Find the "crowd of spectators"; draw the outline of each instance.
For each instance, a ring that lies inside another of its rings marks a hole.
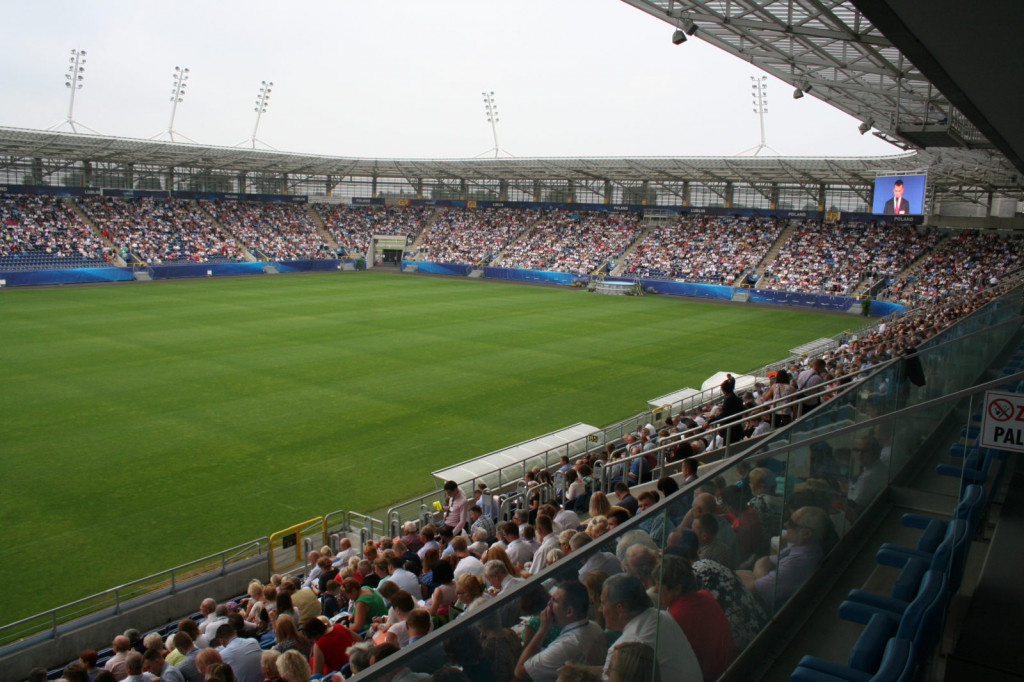
[[[895,276],[939,241],[942,235],[935,229],[917,229],[911,226],[858,222],[822,223],[812,220],[801,224],[780,249],[757,283],[758,288],[832,294],[850,294],[863,280],[874,281],[884,276]]]
[[[453,481],[446,482],[434,522],[407,521],[398,537],[380,537],[360,547],[343,537],[336,551],[327,546],[308,555],[303,577],[274,575],[266,585],[252,580],[245,597],[219,604],[205,598],[196,617],[184,619],[165,637],[131,631],[115,636],[104,662],[89,650],[64,670],[64,679],[122,680],[144,671],[163,680],[306,680],[343,669],[359,672],[455,619],[481,615],[475,626],[452,630],[443,644],[412,661],[397,680],[442,679],[456,667],[470,680],[634,679],[657,668],[667,680],[715,680],[817,568],[848,525],[885,486],[885,438],[870,430],[855,434],[845,453],[816,447],[796,489],[783,497],[775,484],[787,465],[769,458],[736,469],[737,481],[706,477],[696,489],[681,492],[680,486],[695,481],[699,457],[731,441],[754,436],[751,421],[772,429],[832,399],[852,373],[914,352],[922,343],[1008,290],[1012,281],[982,290],[949,294],[856,338],[844,338],[825,356],[798,360],[763,384],[738,394],[731,376],[721,384],[722,402],[668,416],[661,425],[644,424],[618,441],[572,459],[565,455],[551,471],[530,470],[520,484],[526,503],[507,520],[499,518],[495,496],[481,484],[468,495]],[[682,463],[682,473],[653,481],[657,452]],[[553,582],[522,589],[526,579],[554,565]],[[609,495],[596,488],[594,471],[608,470],[614,485]],[[487,603],[507,590],[520,590],[520,598],[490,610]],[[611,530],[635,517],[631,530],[612,536]],[[778,416],[757,410],[773,403],[784,407]],[[658,510],[650,509],[666,497],[670,503]],[[538,494],[547,483],[555,496]],[[589,553],[585,563],[572,555]],[[754,418],[739,415],[752,407]]]
[[[198,262],[237,260],[242,259],[242,251],[234,236],[222,229],[192,201],[172,198],[134,198],[82,197],[76,201],[105,237],[116,245],[127,261],[131,255],[148,264],[189,261]]]
[[[446,263],[456,263],[476,265],[487,265],[522,232],[538,218],[539,212],[535,210],[499,208],[495,209],[444,209],[435,217],[418,250],[418,258],[425,260]]]
[[[522,237],[506,248],[497,265],[502,267],[560,271],[583,274],[592,272],[611,259],[619,257],[640,233],[639,216],[631,213],[553,210],[544,213]]]
[[[113,257],[112,252],[79,216],[58,197],[43,195],[2,195],[0,199],[0,255],[6,267],[16,267],[21,260],[33,267],[52,267],[93,265],[106,265]],[[29,256],[46,256],[46,263],[33,260]]]
[[[910,275],[891,282],[886,296],[908,305],[918,305],[952,293],[978,292],[995,285],[1008,274],[1024,266],[1024,236],[1006,233],[981,232],[976,230],[960,232],[952,235],[939,245]]]
[[[321,204],[316,207],[326,228],[345,254],[365,254],[369,247],[370,240],[373,235],[395,235],[408,237],[410,243],[422,230],[428,222],[432,209],[415,207],[394,207],[331,205]]]
[[[200,200],[200,206],[238,238],[251,250],[256,250],[269,259],[293,260],[333,258],[335,254],[319,232],[316,225],[305,204],[258,202],[237,202]]]
[[[783,229],[783,223],[777,219],[763,218],[726,218],[702,216],[683,216],[678,223],[653,229],[629,255],[623,272],[623,276],[666,278],[731,285],[740,274],[757,266],[767,253]]]

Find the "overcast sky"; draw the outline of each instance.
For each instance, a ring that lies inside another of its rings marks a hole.
[[[617,0],[423,0],[300,2],[177,0],[173,2],[16,0],[6,3],[0,37],[0,126],[43,129],[65,121],[69,105],[64,79],[71,48],[87,50],[84,87],[76,93],[74,119],[101,134],[139,138],[156,137],[169,127],[173,67],[189,67],[190,80],[174,124],[175,131],[201,144],[235,146],[250,139],[255,122],[254,106],[261,80],[274,81],[273,91],[258,132],[258,139],[277,150],[357,157],[463,158],[492,153],[493,139],[480,92],[494,90],[499,112],[499,147],[518,157],[735,155],[760,143],[759,122],[751,104],[750,77],[763,75],[755,67],[694,38],[679,47],[670,42],[673,27]],[[891,155],[900,150],[857,130],[858,121],[809,96],[794,101],[791,86],[769,77],[767,143],[784,156]]]

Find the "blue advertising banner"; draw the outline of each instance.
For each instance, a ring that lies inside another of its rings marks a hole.
[[[0,280],[4,280],[4,286],[42,285],[131,281],[133,277],[131,270],[126,268],[108,267],[96,267],[94,268],[69,268],[63,269],[0,271]]]

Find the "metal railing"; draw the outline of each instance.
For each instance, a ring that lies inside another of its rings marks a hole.
[[[58,636],[61,626],[88,616],[114,615],[122,612],[127,603],[175,593],[189,580],[201,576],[229,574],[231,566],[268,554],[269,538],[260,538],[218,552],[86,597],[0,627],[0,647],[30,636],[48,632],[50,637]]]

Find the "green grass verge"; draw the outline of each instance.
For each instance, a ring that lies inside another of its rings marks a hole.
[[[328,273],[297,276],[161,282],[134,285],[0,291],[2,454],[0,579],[19,588],[0,592],[0,621],[8,622],[338,509],[369,511],[429,489],[429,471],[581,421],[601,426],[641,410],[646,400],[686,386],[697,386],[715,370],[748,371],[786,355],[789,348],[849,326],[848,317],[650,297],[606,297],[562,289],[377,273]],[[62,569],[54,576],[45,567],[55,561]]]

